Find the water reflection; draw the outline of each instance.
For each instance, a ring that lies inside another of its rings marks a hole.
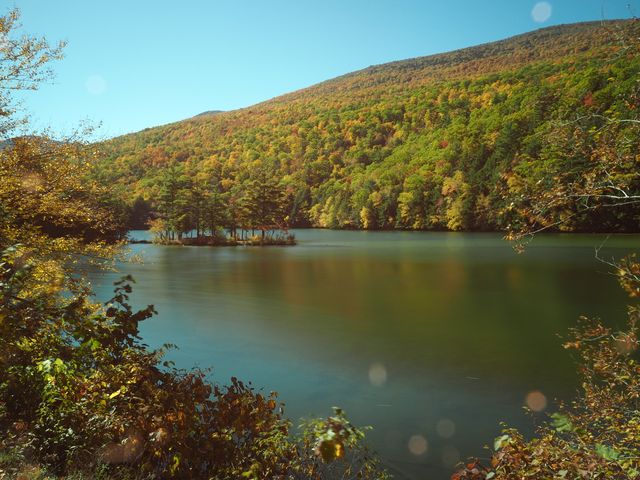
[[[382,386],[386,383],[387,379],[387,373],[386,369],[383,364],[377,363],[373,363],[369,369],[369,379],[371,384],[375,386]]]
[[[408,444],[408,448],[411,453],[416,456],[421,456],[427,453],[428,447],[428,443],[425,437],[421,435],[414,435],[409,438]]]
[[[299,246],[291,248],[220,248],[132,246],[145,257],[145,264],[122,267],[139,281],[133,297],[139,307],[153,302],[161,315],[142,326],[142,336],[151,346],[171,342],[183,347],[170,355],[181,366],[214,366],[214,381],[225,382],[232,374],[278,392],[287,403],[286,412],[293,418],[312,415],[329,415],[331,405],[341,405],[356,424],[375,426],[369,438],[398,478],[448,478],[452,464],[471,455],[486,456],[482,447],[498,434],[502,420],[530,431],[532,420],[522,414],[523,402],[535,411],[551,408],[554,398],[570,396],[576,387],[572,363],[557,337],[581,314],[624,320],[624,297],[611,277],[602,274],[592,252],[602,239],[588,236],[541,236],[525,255],[517,255],[498,235],[429,233],[300,231]],[[95,278],[99,297],[107,299],[114,274]],[[622,237],[609,241],[610,254],[621,253],[637,239]]]
[[[455,433],[456,428],[454,422],[448,419],[440,419],[436,425],[436,430],[439,436],[443,438],[448,439],[452,437]]]

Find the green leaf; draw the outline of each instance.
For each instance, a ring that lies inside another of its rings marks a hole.
[[[495,439],[494,444],[494,450],[498,451],[506,445],[510,443],[511,439],[511,437],[510,436],[505,434]]]
[[[92,351],[97,351],[100,347],[100,342],[96,339],[92,338],[87,340],[81,345],[86,348],[87,348]]]
[[[570,432],[574,430],[574,427],[570,419],[567,415],[559,413],[555,413],[551,415],[553,427],[559,432]]]
[[[601,444],[597,444],[595,449],[597,454],[601,457],[608,461],[617,461],[621,454],[612,447],[605,445]]]
[[[39,362],[37,367],[38,371],[45,372],[50,372],[52,363],[51,359],[47,359],[40,362]]]

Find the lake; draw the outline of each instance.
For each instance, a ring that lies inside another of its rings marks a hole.
[[[132,251],[143,256],[144,264],[122,264],[119,273],[94,274],[92,279],[98,299],[109,299],[113,281],[128,272],[137,280],[132,300],[137,308],[152,303],[160,313],[140,327],[145,342],[155,347],[170,342],[181,347],[168,355],[181,367],[213,367],[212,380],[225,384],[232,375],[269,391],[278,390],[289,418],[329,415],[334,404],[343,407],[354,424],[374,426],[367,439],[398,479],[448,479],[456,462],[469,456],[489,457],[485,449],[499,433],[501,420],[530,433],[546,412],[553,411],[555,399],[570,398],[576,390],[574,362],[559,339],[582,313],[603,318],[615,325],[625,324],[625,297],[605,265],[595,259],[594,251],[606,238],[599,235],[539,235],[524,254],[517,254],[499,234],[427,232],[381,232],[296,230],[299,245],[292,247],[190,247],[131,245]],[[620,256],[639,245],[639,236],[613,236],[607,239],[600,256]],[[529,416],[522,411],[527,398],[531,406],[545,411]],[[148,232],[131,232],[134,239],[148,238]]]

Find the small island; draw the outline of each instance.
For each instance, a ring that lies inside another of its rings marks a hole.
[[[162,245],[205,246],[292,246],[297,244],[294,234],[288,231],[286,227],[267,227],[256,229],[242,229],[228,232],[226,229],[220,229],[213,232],[205,233],[196,233],[190,232],[186,236],[182,235],[171,236],[166,234],[166,232],[153,232],[154,236],[152,241],[142,240],[133,240],[129,243],[152,243]]]
[[[158,179],[160,195],[153,201],[138,196],[131,209],[130,226],[134,229],[142,227],[149,229],[153,237],[152,241],[131,241],[131,243],[152,243],[164,245],[205,246],[290,246],[296,244],[295,235],[289,232],[290,216],[293,200],[291,193],[281,182],[271,176],[264,165],[258,163],[239,188],[224,189],[216,179],[204,181],[180,175],[170,167]]]

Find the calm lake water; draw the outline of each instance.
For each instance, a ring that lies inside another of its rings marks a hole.
[[[626,299],[605,266],[595,259],[594,250],[606,237],[593,235],[540,235],[521,256],[496,234],[330,231],[324,230],[298,230],[296,247],[168,247],[132,244],[132,251],[143,256],[144,264],[122,264],[119,274],[95,274],[92,280],[99,299],[108,300],[114,279],[128,272],[139,282],[134,288],[134,305],[154,304],[160,315],[142,324],[142,338],[153,347],[170,341],[181,348],[168,356],[182,367],[213,367],[212,380],[225,384],[232,375],[265,389],[278,391],[290,418],[330,415],[332,405],[342,406],[355,424],[374,426],[367,438],[397,478],[422,479],[448,479],[457,460],[471,456],[488,457],[483,445],[492,444],[503,420],[529,433],[545,413],[528,416],[522,412],[528,394],[540,391],[530,398],[553,411],[554,399],[570,397],[577,389],[573,361],[559,339],[581,314],[603,317],[611,324],[624,325]],[[611,236],[600,253],[602,257],[621,256],[640,245],[639,236]],[[132,232],[132,238],[147,238],[147,232]]]

